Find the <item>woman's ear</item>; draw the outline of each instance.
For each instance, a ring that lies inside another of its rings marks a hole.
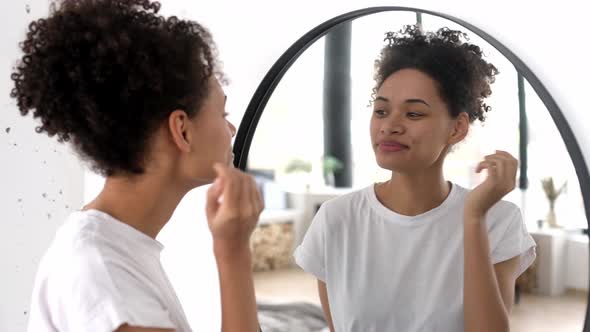
[[[468,112],[461,112],[457,117],[457,118],[453,120],[453,126],[451,134],[448,143],[452,145],[456,144],[462,141],[468,134],[470,125]]]
[[[184,110],[176,110],[169,114],[168,121],[168,128],[174,143],[181,151],[186,152],[190,152],[191,148],[190,143],[190,119]]]

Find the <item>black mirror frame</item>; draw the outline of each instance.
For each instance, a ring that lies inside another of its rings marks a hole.
[[[305,34],[284,52],[267,73],[256,90],[248,106],[238,129],[233,149],[235,166],[243,170],[246,169],[248,155],[253,137],[260,118],[269,99],[279,82],[290,67],[307,48],[333,28],[341,23],[372,14],[389,11],[406,11],[431,15],[447,19],[468,29],[493,46],[511,62],[519,73],[527,80],[546,107],[557,127],[572,160],[579,182],[583,198],[586,217],[590,228],[590,175],[580,147],[570,126],[556,102],[535,74],[526,66],[524,62],[505,46],[486,32],[463,20],[443,13],[408,7],[388,6],[379,6],[352,11],[335,17],[319,25]],[[586,314],[583,332],[590,332],[590,323],[588,319],[590,312],[587,304]]]

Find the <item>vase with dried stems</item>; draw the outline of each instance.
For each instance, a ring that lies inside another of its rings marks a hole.
[[[552,177],[548,177],[541,180],[543,189],[547,198],[549,202],[549,210],[546,219],[547,224],[551,227],[557,228],[561,227],[557,223],[555,211],[555,203],[558,197],[566,190],[567,186],[567,180],[562,184],[558,190],[556,187],[554,181]]]

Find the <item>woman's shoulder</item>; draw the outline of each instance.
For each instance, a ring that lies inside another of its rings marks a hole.
[[[138,255],[130,255],[130,249],[134,249],[132,245],[134,239],[117,233],[116,225],[112,225],[95,211],[73,211],[58,230],[44,258],[45,266],[50,274],[67,274],[74,278],[87,278],[91,279],[95,276],[107,274],[113,272],[110,267],[122,264],[137,259]]]
[[[57,276],[67,275],[71,278],[92,276],[98,273],[97,268],[101,268],[103,264],[96,264],[96,262],[102,260],[101,248],[101,241],[96,235],[95,229],[97,226],[93,220],[80,211],[75,211],[70,214],[64,223],[59,228],[50,246],[46,252],[43,259],[42,265],[48,276]]]

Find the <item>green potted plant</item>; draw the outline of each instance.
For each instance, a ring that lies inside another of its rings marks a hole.
[[[335,179],[334,175],[345,167],[339,159],[335,157],[330,155],[325,155],[322,161],[323,163],[323,172],[326,185],[331,186],[335,186]]]

